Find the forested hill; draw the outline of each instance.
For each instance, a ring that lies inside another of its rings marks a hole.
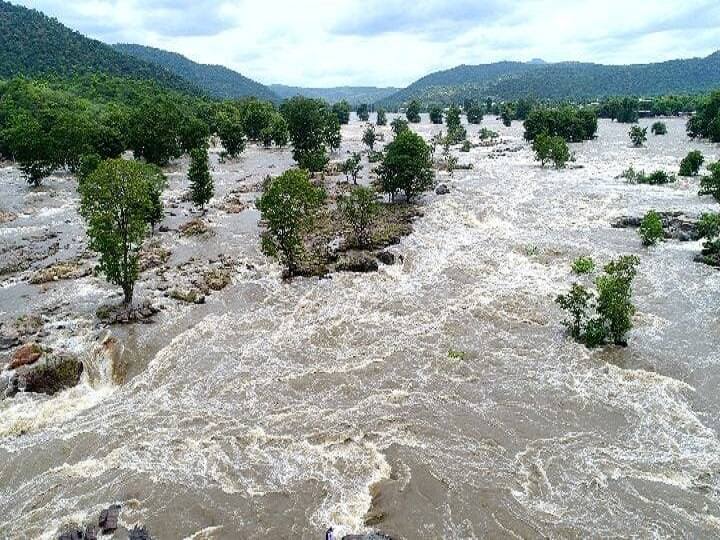
[[[118,52],[108,45],[86,37],[37,11],[8,3],[0,0],[0,78],[22,75],[33,76],[53,73],[64,76],[100,73],[156,81],[165,87],[195,92],[196,88],[184,79],[161,67]]]
[[[179,54],[155,48],[133,44],[117,44],[113,46],[119,52],[162,67],[196,85],[212,96],[220,98],[237,98],[251,96],[276,102],[279,98],[267,87],[234,71],[223,66],[199,64]]]
[[[300,95],[312,98],[320,98],[332,103],[344,100],[348,101],[352,105],[358,105],[364,103],[370,104],[387,97],[398,91],[400,89],[389,87],[385,88],[371,87],[354,87],[350,86],[323,88],[315,88],[295,87],[278,84],[274,84],[269,86],[279,97],[285,99]]]
[[[658,63],[620,66],[570,62],[550,64],[506,62],[473,66],[465,65],[431,74],[418,80],[407,88],[379,102],[383,105],[394,108],[416,98],[425,104],[461,103],[464,99],[489,97],[510,100],[531,96],[541,99],[583,99],[625,95],[648,96],[676,93],[699,93],[720,87],[720,51],[705,58],[675,60]]]

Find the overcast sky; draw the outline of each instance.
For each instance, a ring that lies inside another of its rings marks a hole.
[[[261,82],[320,87],[342,85],[405,86],[429,72],[458,65],[539,58],[549,61],[577,60],[605,63],[642,63],[682,57],[703,56],[720,49],[720,0],[262,0],[11,0],[16,3],[41,10],[80,32],[109,43],[132,42],[176,51],[198,62],[223,64]]]

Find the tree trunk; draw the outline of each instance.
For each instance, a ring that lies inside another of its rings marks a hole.
[[[129,306],[132,302],[133,292],[134,288],[132,284],[124,284],[123,287],[124,299],[123,303],[127,306]]]

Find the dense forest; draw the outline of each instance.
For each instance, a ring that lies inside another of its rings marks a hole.
[[[213,97],[228,98],[255,97],[272,101],[277,101],[278,97],[267,87],[223,66],[201,64],[194,62],[179,54],[141,45],[131,44],[117,44],[112,46],[118,51],[149,63],[155,64],[189,81]]]

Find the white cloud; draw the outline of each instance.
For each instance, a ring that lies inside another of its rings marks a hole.
[[[504,60],[526,60],[537,57],[550,61],[575,60],[608,63],[638,63],[692,56],[705,56],[720,47],[720,2],[704,0],[607,0],[603,2],[576,0],[473,1],[467,0],[279,0],[263,2],[252,0],[22,0],[22,4],[42,10],[77,30],[107,42],[135,42],[176,51],[197,61],[226,65],[262,82],[309,86],[355,85],[403,86],[431,71],[452,67],[460,63],[473,64]]]

